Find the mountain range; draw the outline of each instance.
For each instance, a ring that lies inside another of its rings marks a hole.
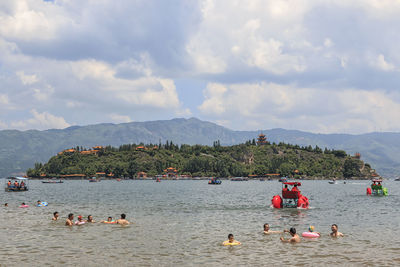
[[[133,143],[157,144],[169,140],[176,144],[195,144],[212,145],[214,141],[220,140],[221,145],[231,145],[241,143],[256,138],[261,132],[267,136],[268,141],[277,143],[281,142],[301,145],[299,146],[317,145],[321,148],[340,149],[345,150],[348,154],[360,153],[363,160],[369,163],[380,174],[387,177],[397,176],[400,171],[400,160],[398,156],[400,149],[400,133],[379,132],[356,135],[344,134],[318,134],[294,130],[276,129],[252,131],[235,131],[213,123],[194,118],[186,119],[176,118],[178,119],[114,124],[109,123],[84,126],[74,126],[64,129],[54,129],[42,131],[34,130],[23,131],[13,130],[0,130],[0,177],[24,173],[29,168],[33,167],[35,162],[47,162],[50,157],[65,149],[80,146],[87,148],[98,145],[105,146],[109,145],[114,146]]]

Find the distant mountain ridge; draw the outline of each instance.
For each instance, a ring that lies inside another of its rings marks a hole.
[[[35,162],[47,162],[50,157],[67,148],[82,146],[88,148],[98,145],[105,145],[117,146],[132,143],[152,143],[156,144],[169,140],[177,144],[195,144],[212,145],[214,141],[219,140],[222,145],[231,145],[241,143],[257,137],[260,132],[264,133],[270,142],[282,142],[301,145],[308,145],[338,149],[342,149],[351,154],[360,152],[363,160],[370,163],[380,174],[387,176],[397,176],[400,172],[400,160],[398,156],[400,149],[400,133],[371,133],[358,135],[340,134],[317,134],[293,130],[277,129],[253,131],[234,131],[214,123],[199,120],[195,118],[185,119],[178,119],[116,124],[109,123],[84,126],[73,126],[62,130],[55,129],[43,131],[33,130],[26,131],[10,130],[0,130],[0,177],[4,177],[12,174],[25,172],[28,168],[33,167]]]

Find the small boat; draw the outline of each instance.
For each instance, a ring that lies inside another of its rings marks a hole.
[[[286,182],[287,182],[287,178],[285,177],[281,177],[281,179],[280,177],[278,181],[283,183]]]
[[[328,181],[329,184],[337,184],[337,181],[334,179],[330,180],[332,181]]]
[[[223,182],[219,179],[217,178],[213,178],[209,180],[208,183],[208,184],[219,185]]]
[[[248,181],[248,178],[244,177],[235,177],[230,179],[232,181]]]
[[[382,196],[386,196],[388,195],[388,191],[387,188],[382,186],[382,182],[384,182],[380,179],[376,179],[372,180],[373,184],[369,187],[367,189],[367,195]]]
[[[47,181],[42,181],[42,183],[52,183],[50,184],[57,183],[63,183],[63,181],[61,180],[56,181],[58,180],[45,180]]]
[[[399,178],[397,178],[393,181],[400,181],[400,176]]]
[[[7,192],[15,192],[28,191],[28,178],[22,177],[8,177],[8,178],[4,180],[6,181],[5,190]]]

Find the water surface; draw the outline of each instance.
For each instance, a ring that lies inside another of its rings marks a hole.
[[[32,181],[28,192],[0,192],[0,203],[9,202],[9,207],[0,206],[1,243],[0,250],[1,263],[7,266],[36,265],[70,265],[97,266],[101,264],[128,266],[175,266],[210,265],[214,266],[233,265],[287,265],[304,266],[338,265],[359,266],[371,265],[390,266],[400,264],[400,240],[396,234],[400,223],[400,182],[388,181],[384,183],[390,192],[388,197],[374,197],[366,196],[367,181],[354,181],[332,185],[325,181],[304,181],[301,190],[310,200],[311,210],[278,210],[270,208],[270,199],[281,190],[281,184],[275,181],[222,182],[222,185],[208,185],[206,181],[163,181],[159,183],[152,181],[103,181],[99,183],[90,183],[86,181],[67,181],[63,184],[43,184],[39,181]],[[280,243],[278,235],[265,236],[262,232],[262,225],[268,222],[273,230],[295,227],[299,233],[306,231],[310,224],[324,235],[316,240],[305,240],[299,244]],[[98,221],[124,213],[133,224],[128,226],[97,224],[69,227],[64,226],[67,213],[86,216],[90,214]],[[233,247],[224,247],[220,245],[230,232],[244,245]],[[345,234],[345,238],[333,239],[329,237],[331,223],[339,224],[339,230]],[[59,222],[51,222],[53,211],[58,211],[61,217]],[[34,206],[37,200],[47,201],[49,206],[40,208]],[[17,208],[23,201],[32,206],[26,209]]]

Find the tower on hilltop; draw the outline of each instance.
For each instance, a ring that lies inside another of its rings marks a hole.
[[[267,142],[266,137],[263,133],[260,133],[257,139],[257,145],[260,145],[258,146],[268,144],[268,140]]]

